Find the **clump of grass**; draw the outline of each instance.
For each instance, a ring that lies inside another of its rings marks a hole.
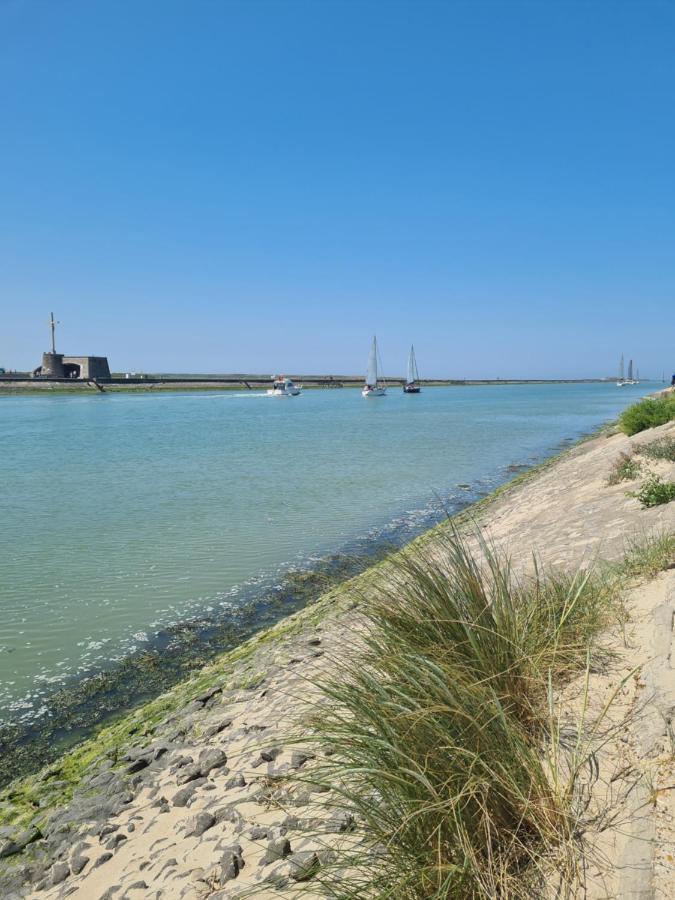
[[[347,880],[327,875],[331,896],[423,900],[435,898],[531,897],[541,855],[563,845],[571,834],[571,784],[553,777],[542,748],[556,729],[549,725],[550,678],[566,678],[585,667],[594,636],[611,617],[612,593],[608,582],[581,571],[572,576],[549,574],[536,564],[533,577],[519,581],[506,557],[480,539],[480,563],[456,532],[450,533],[442,547],[414,548],[398,556],[388,585],[367,601],[367,627],[359,639],[364,647],[353,662],[345,662],[338,677],[324,687],[332,701],[313,725],[318,744],[329,751],[320,776],[340,792],[342,805],[362,824],[363,841],[337,863],[349,872]]]
[[[615,485],[628,480],[635,480],[642,473],[642,465],[640,461],[635,459],[631,452],[621,452],[613,464],[607,481],[608,485]]]
[[[631,492],[630,495],[636,497],[644,508],[648,508],[667,503],[675,499],[675,482],[671,481],[663,481],[657,474],[652,474],[643,484],[638,492]]]
[[[654,397],[646,398],[627,408],[620,416],[619,423],[621,430],[630,436],[649,428],[664,424],[675,419],[675,393],[669,393]]]
[[[675,566],[675,533],[663,531],[646,534],[632,538],[627,542],[625,555],[621,562],[611,566],[610,577],[620,581],[626,578],[652,578],[660,572]]]
[[[675,438],[671,437],[665,437],[640,447],[636,448],[636,452],[650,459],[657,460],[663,460],[671,462],[675,462]]]

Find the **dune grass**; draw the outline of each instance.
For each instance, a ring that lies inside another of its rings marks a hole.
[[[574,828],[573,799],[575,763],[565,767],[572,775],[561,779],[559,766],[550,762],[561,752],[557,724],[551,721],[551,684],[565,681],[587,667],[595,636],[614,619],[616,602],[615,578],[582,570],[571,576],[544,571],[535,561],[534,574],[525,580],[517,578],[507,558],[477,536],[477,554],[456,531],[449,531],[442,545],[400,553],[388,582],[364,602],[366,621],[354,639],[359,652],[342,660],[338,675],[322,687],[330,701],[313,722],[313,736],[324,755],[315,777],[331,785],[340,806],[359,822],[359,838],[352,840],[322,877],[328,896],[412,900],[444,898],[532,897],[542,872],[542,861],[557,853],[557,866],[574,865],[564,852]]]

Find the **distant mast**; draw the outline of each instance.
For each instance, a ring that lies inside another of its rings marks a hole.
[[[623,382],[625,380],[624,375],[624,357],[622,353],[620,360],[619,371],[619,379],[618,377],[619,382]]]
[[[58,323],[54,318],[53,311],[50,314],[50,322],[49,322],[51,330],[52,354],[56,355],[55,344],[55,328]]]

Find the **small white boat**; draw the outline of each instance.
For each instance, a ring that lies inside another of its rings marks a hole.
[[[297,385],[289,378],[285,376],[274,376],[273,381],[273,387],[266,392],[268,396],[284,397],[295,396],[299,395],[302,390],[302,385]]]
[[[368,365],[365,384],[362,390],[362,396],[367,398],[384,396],[386,393],[386,382],[378,377],[378,363],[381,370],[381,362],[378,351],[376,338],[374,335],[368,361]]]

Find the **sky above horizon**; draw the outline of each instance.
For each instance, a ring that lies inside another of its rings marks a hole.
[[[647,376],[675,372],[673,337],[675,286],[675,5],[668,0],[571,2],[440,2],[264,0],[0,0],[0,367],[32,369],[49,346],[49,311],[60,321],[56,348],[69,354],[106,354],[114,371],[354,373],[364,371],[371,335],[377,333],[386,374],[403,374],[408,345],[415,343],[421,377],[592,377],[615,373],[622,351]]]

